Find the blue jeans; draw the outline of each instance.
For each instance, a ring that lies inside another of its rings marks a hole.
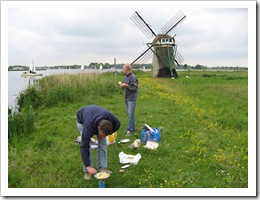
[[[128,115],[128,125],[127,130],[132,132],[133,131],[135,130],[135,115],[134,115],[135,113],[136,101],[125,101],[126,107],[126,111]]]
[[[103,168],[107,168],[108,163],[107,156],[107,138],[100,139],[102,138],[97,137],[98,141],[97,156],[97,167],[98,169]],[[82,137],[83,128],[84,128],[83,124],[81,124],[76,120],[77,127],[80,133],[81,137]],[[90,164],[93,168],[94,167],[92,157],[92,152],[91,147],[89,147],[90,154],[89,158],[90,160]],[[84,164],[83,165],[83,171],[86,172],[87,172],[87,170]]]

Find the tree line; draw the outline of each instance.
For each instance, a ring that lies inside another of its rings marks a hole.
[[[204,70],[208,69],[225,70],[232,70],[236,69],[245,70],[249,69],[247,67],[229,66],[222,66],[210,67],[210,68],[204,65],[198,64],[194,66],[186,64],[182,65],[181,65],[174,67],[177,69],[183,69],[187,70],[191,69]],[[114,67],[117,69],[123,69],[121,68],[125,65],[123,63],[119,64],[101,63],[96,62],[92,62],[88,65],[83,65],[84,67],[84,69],[100,69],[101,65],[103,69],[109,69]],[[46,66],[36,67],[36,70],[57,69],[81,69],[81,67],[82,65],[75,64],[73,65],[64,65]],[[29,66],[15,65],[13,65],[8,67],[8,71],[27,71],[29,70]],[[131,67],[134,69],[152,69],[152,65],[151,63],[149,64],[135,64]]]

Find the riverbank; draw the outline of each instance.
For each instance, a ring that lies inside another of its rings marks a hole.
[[[110,178],[106,180],[106,188],[248,188],[248,77],[247,72],[188,72],[179,72],[179,78],[175,79],[161,78],[151,78],[149,73],[137,71],[136,74],[139,79],[139,96],[136,109],[136,131],[129,137],[130,143],[126,144],[115,144],[109,145],[108,150],[109,167],[113,172]],[[115,76],[112,72],[97,75],[96,80],[86,81],[80,86],[78,75],[59,75],[57,79],[59,84],[51,78],[40,84],[45,92],[44,100],[50,103],[37,108],[37,118],[35,122],[35,130],[29,137],[21,138],[16,146],[10,146],[8,154],[8,187],[16,188],[96,188],[98,182],[94,179],[88,182],[83,179],[82,165],[79,152],[79,147],[74,141],[79,134],[76,127],[75,120],[76,113],[79,108],[89,104],[95,104],[105,107],[116,115],[120,120],[122,125],[118,133],[117,141],[125,138],[125,131],[127,124],[127,119],[122,90],[115,85]],[[153,127],[161,127],[161,138],[158,149],[154,151],[141,147],[133,150],[127,146],[137,138],[139,137],[145,123]],[[139,152],[142,157],[137,166],[132,165],[123,174],[119,173],[120,166],[118,155],[121,151],[125,153],[135,155]],[[117,79],[122,81],[123,75],[118,73]],[[89,84],[90,90],[85,86]],[[66,88],[62,83],[66,83]]]

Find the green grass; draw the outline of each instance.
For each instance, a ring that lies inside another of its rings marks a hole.
[[[136,73],[139,79],[139,96],[136,109],[136,137],[133,133],[129,138],[132,141],[128,144],[113,144],[108,146],[108,152],[109,168],[114,172],[106,181],[106,188],[248,188],[248,104],[248,77],[247,72],[197,72],[193,71],[187,72],[179,72],[179,79],[159,78],[151,78],[149,74],[138,71]],[[39,93],[45,98],[43,105],[37,109],[37,117],[34,124],[35,128],[34,132],[26,137],[22,137],[16,145],[9,144],[8,188],[96,188],[98,180],[84,181],[79,146],[73,142],[79,134],[75,122],[75,116],[78,109],[86,105],[94,103],[106,108],[115,114],[121,121],[121,127],[118,133],[117,141],[125,138],[125,130],[127,126],[127,117],[121,89],[116,90],[114,73],[108,73],[90,76],[88,81],[76,75],[60,75],[39,84],[43,86]],[[140,138],[144,123],[154,127],[161,127],[161,138],[158,149],[154,151],[144,148],[144,144],[138,149],[132,149],[127,146],[137,138]],[[125,153],[135,155],[139,152],[142,157],[137,166],[133,165],[123,173],[119,173],[120,165],[118,155],[121,151]],[[118,81],[124,78],[122,74],[117,74]],[[192,78],[185,78],[187,74]],[[94,150],[94,164],[96,151]]]
[[[32,110],[30,109],[22,112],[10,112],[8,115],[8,143],[15,147],[18,143],[18,142],[21,138],[26,137],[33,132],[35,127],[34,126],[35,117],[36,113]]]

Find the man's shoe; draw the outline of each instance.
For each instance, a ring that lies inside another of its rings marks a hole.
[[[111,171],[106,168],[101,168],[100,167],[99,172],[105,172],[111,174],[112,174],[112,171]]]
[[[91,178],[91,174],[88,172],[86,172],[84,176],[85,181],[86,180],[90,180]]]
[[[78,136],[75,141],[76,144],[80,144],[81,142],[81,136]]]
[[[127,131],[126,134],[126,136],[129,136],[133,133],[131,131]]]

